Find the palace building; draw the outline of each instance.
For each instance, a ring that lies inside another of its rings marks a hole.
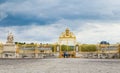
[[[98,44],[94,44],[94,45],[96,48],[96,50],[91,52],[87,50],[94,49],[89,46],[85,46],[85,44],[79,44],[76,39],[76,36],[72,33],[74,32],[71,32],[69,28],[66,28],[64,32],[62,32],[58,38],[58,39],[57,43],[51,44],[45,44],[39,43],[41,44],[35,43],[22,43],[22,44],[18,42],[16,44],[14,41],[14,37],[12,33],[8,33],[7,40],[5,44],[0,43],[0,58],[41,58],[53,56],[53,55],[60,58],[74,58],[78,57],[89,58],[111,58],[115,57],[114,58],[119,56],[120,58],[120,45],[118,44],[109,44],[108,42],[104,41],[102,41]]]
[[[9,33],[7,37],[7,40],[5,44],[0,43],[0,58],[41,58],[52,55],[52,46],[49,44],[39,44],[35,43],[37,44],[31,43],[33,44],[29,43],[31,44],[21,44],[19,43],[15,44],[14,41],[14,37],[12,33]]]
[[[43,57],[52,55],[52,48],[50,44],[26,44],[20,45],[22,44],[17,44],[18,48],[17,46],[17,51],[16,51],[19,56],[19,58],[43,58]]]

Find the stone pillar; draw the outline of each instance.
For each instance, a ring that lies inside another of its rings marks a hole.
[[[36,47],[35,50],[35,58],[38,58],[38,51]]]
[[[60,47],[61,46],[57,45],[56,50],[56,52],[59,52],[60,51]]]
[[[20,48],[17,44],[16,47],[16,54],[15,52],[16,58],[20,58],[19,53],[19,48]]]
[[[60,49],[60,47],[57,43],[54,47],[54,55],[57,57],[59,57]]]
[[[79,46],[77,44],[75,50],[77,53],[79,50]]]
[[[36,53],[35,56],[35,58],[38,58],[38,53]]]

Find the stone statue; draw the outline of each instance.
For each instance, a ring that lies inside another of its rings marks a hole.
[[[13,43],[14,38],[13,37],[12,33],[9,33],[7,39],[7,43]]]

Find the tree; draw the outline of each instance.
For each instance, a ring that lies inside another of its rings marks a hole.
[[[18,44],[23,45],[27,43],[23,42],[25,43],[19,42],[15,42],[15,44]]]
[[[82,46],[81,44],[81,51],[84,52],[93,52],[97,51],[97,49],[96,45],[83,44]]]
[[[61,51],[67,51],[67,45],[61,45]]]
[[[15,44],[18,44],[18,42],[15,42]]]
[[[61,46],[61,51],[73,51],[74,50],[74,46],[62,45]]]
[[[34,45],[33,41],[32,43],[29,44]]]
[[[51,45],[52,52],[54,52],[54,45]]]

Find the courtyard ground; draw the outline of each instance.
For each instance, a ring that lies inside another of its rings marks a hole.
[[[120,59],[88,59],[72,58],[56,58],[54,59],[0,59],[0,73],[120,73]]]

